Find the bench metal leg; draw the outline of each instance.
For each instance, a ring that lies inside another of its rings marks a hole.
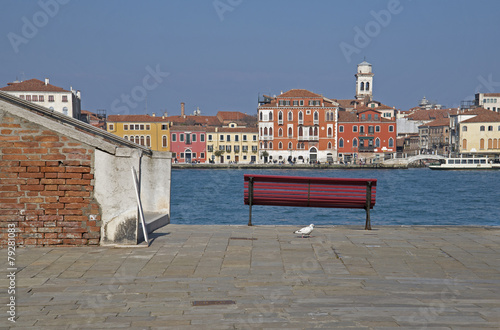
[[[252,220],[251,222],[252,212],[252,206],[250,203],[249,208],[249,219],[248,226],[252,226]]]
[[[371,230],[371,226],[370,213],[370,208],[367,208],[366,211],[366,217],[365,230]]]

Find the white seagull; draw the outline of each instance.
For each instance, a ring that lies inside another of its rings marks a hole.
[[[314,224],[310,224],[309,226],[302,228],[301,229],[294,232],[295,234],[299,234],[302,235],[302,238],[305,236],[303,235],[310,236],[314,228]]]

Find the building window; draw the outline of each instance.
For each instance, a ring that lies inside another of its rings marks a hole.
[[[364,126],[362,125],[360,125],[359,130],[360,133],[364,133]]]
[[[235,135],[234,137],[234,141],[237,142],[239,142],[239,135]]]
[[[293,119],[293,115],[292,111],[289,111],[288,114],[288,121],[292,121]]]
[[[220,137],[220,141],[224,141],[224,135],[221,134]]]
[[[292,149],[293,147],[292,142],[289,142],[288,145],[288,149]]]
[[[39,95],[38,99],[40,103],[41,102],[44,102],[44,96],[43,95]]]
[[[27,101],[31,101],[31,95],[26,95],[26,99]]]
[[[331,142],[328,142],[327,149],[332,149],[332,145]]]
[[[165,148],[167,147],[167,137],[168,136],[164,135],[162,137],[162,147]]]
[[[128,140],[128,136],[126,134],[123,138],[126,140]]]
[[[485,141],[482,137],[480,140],[480,148],[481,150],[485,148]]]
[[[313,117],[314,124],[319,124],[319,115],[318,111],[315,111]]]
[[[259,120],[262,121],[263,119],[263,114],[262,110],[259,114]]]
[[[161,130],[167,130],[168,129],[168,125],[166,124],[162,124],[161,126]]]
[[[271,110],[269,113],[269,121],[272,121],[273,119],[273,113]],[[234,123],[231,127],[235,127]]]
[[[278,132],[278,136],[281,137],[283,136],[283,132],[282,128],[279,128]]]
[[[378,147],[376,148],[380,147],[380,139],[378,138],[376,138],[375,143],[375,147]]]
[[[488,126],[488,131],[493,131],[493,126]]]
[[[284,112],[280,111],[278,113],[278,124],[283,124],[283,113]]]
[[[179,140],[180,142],[184,142],[184,134],[180,133],[182,134],[179,134]]]
[[[373,134],[374,132],[374,126],[370,126],[372,125],[368,126],[368,134]]]
[[[150,130],[150,125],[148,124],[146,124],[146,130]]]
[[[62,98],[62,102],[68,102],[68,98],[67,95],[63,95]]]
[[[344,146],[344,139],[342,138],[340,139],[339,140],[339,148],[343,148]]]
[[[493,141],[490,137],[490,139],[488,139],[488,149],[492,149],[493,147]]]
[[[355,137],[353,140],[353,147],[355,147],[355,149],[358,145],[358,141]]]
[[[298,106],[298,101],[294,100],[293,102],[293,106]]]
[[[300,106],[304,106],[304,100],[300,100],[299,103]]]
[[[144,128],[144,124],[140,124],[139,126],[140,128],[138,129],[143,130],[144,130],[145,126]]]
[[[303,112],[301,111],[299,111],[298,116],[298,124],[303,124]]]
[[[128,130],[128,125],[126,124],[123,125],[124,130]]]
[[[344,132],[344,127],[345,126],[341,125],[339,127],[339,132],[342,132],[340,133]]]
[[[196,134],[192,134],[192,142],[196,142],[197,141],[197,137]]]
[[[231,145],[226,145],[226,152],[231,152]]]
[[[205,142],[205,134],[200,134],[200,142]]]
[[[480,131],[485,131],[485,126],[480,126]]]
[[[462,143],[462,147],[465,151],[467,148],[467,139],[463,139]]]
[[[257,141],[257,135],[253,135],[253,141]]]
[[[375,128],[375,130],[376,132],[380,132],[380,126],[377,125]]]
[[[392,137],[391,139],[390,137],[388,146],[392,148],[394,145],[394,141]]]
[[[213,139],[212,134],[209,134],[208,137],[208,141],[212,141]]]
[[[32,97],[32,101],[34,102],[38,102],[38,96],[37,95],[33,95]]]
[[[50,102],[54,102],[54,95],[49,95],[48,100]]]
[[[292,127],[289,127],[288,130],[288,137],[293,137],[293,132]]]
[[[147,147],[151,147],[151,139],[149,135],[147,136],[146,137],[146,145]]]
[[[242,138],[243,141],[247,141],[247,135],[243,135]]]
[[[68,115],[68,108],[66,107],[63,108],[63,113],[64,115]]]
[[[355,124],[352,129],[353,132],[357,132],[358,130],[358,128]]]
[[[172,142],[176,142],[177,140],[176,136],[177,138],[177,134],[173,133],[172,136]]]
[[[467,130],[467,126],[463,126],[462,129],[463,132],[466,132]]]
[[[283,145],[282,142],[279,142],[278,147],[278,149],[283,149]]]
[[[327,135],[328,137],[332,137],[333,134],[332,133],[333,129],[332,131],[332,127],[328,127],[327,131]]]
[[[365,114],[362,114],[361,116],[361,120],[365,120]]]
[[[229,135],[226,136],[226,141],[230,142],[231,140],[231,136]]]

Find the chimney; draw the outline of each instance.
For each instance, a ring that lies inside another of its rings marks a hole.
[[[181,116],[184,117],[185,117],[185,103],[183,102],[181,102]]]
[[[45,78],[45,85],[46,87],[49,83],[49,78]]]
[[[156,115],[153,111],[152,116],[153,117],[157,116]]]

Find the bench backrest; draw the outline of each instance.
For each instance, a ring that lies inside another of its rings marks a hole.
[[[376,197],[376,179],[340,178],[306,177],[262,175],[244,174],[244,203],[248,205],[265,205],[340,208],[366,208],[367,202],[367,195],[371,196],[369,204],[370,209],[375,205]],[[250,190],[254,191],[250,198]]]

